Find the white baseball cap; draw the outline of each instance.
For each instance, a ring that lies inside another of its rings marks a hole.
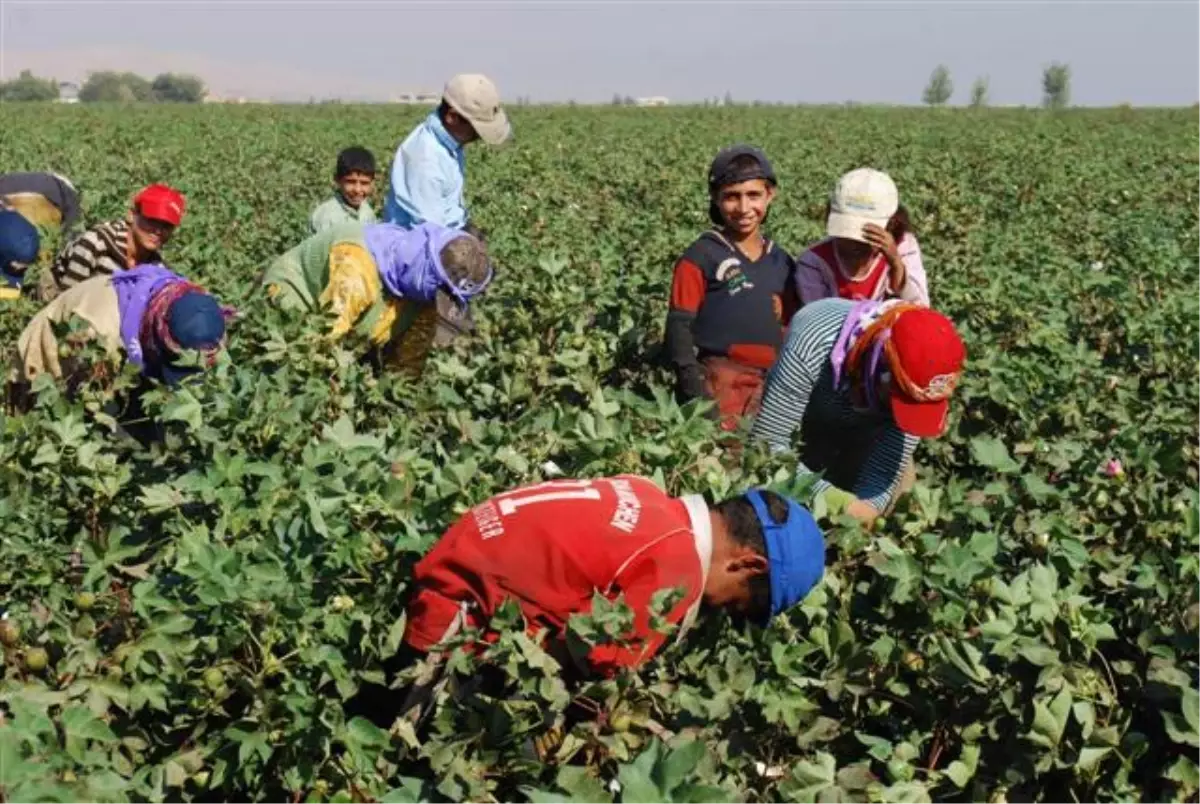
[[[498,145],[507,140],[511,133],[511,126],[502,107],[498,91],[494,83],[482,74],[459,74],[450,79],[443,90],[443,100],[469,122],[484,142],[491,145]]]
[[[861,229],[868,223],[873,223],[884,228],[899,207],[898,193],[895,183],[886,173],[868,168],[860,168],[843,175],[838,181],[830,197],[830,212],[827,223],[828,236],[866,242]]]

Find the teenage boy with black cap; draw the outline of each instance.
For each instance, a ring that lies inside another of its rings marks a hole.
[[[677,396],[681,404],[697,397],[714,400],[723,430],[734,430],[740,418],[758,411],[766,372],[774,362],[787,324],[798,305],[793,283],[794,263],[789,254],[763,235],[762,229],[778,183],[771,164],[761,150],[747,145],[738,145],[719,151],[708,172],[709,216],[715,228],[702,234],[683,254],[675,266],[666,325],[665,348],[677,380]]]

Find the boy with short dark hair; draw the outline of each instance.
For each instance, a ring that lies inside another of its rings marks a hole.
[[[789,254],[766,237],[762,229],[778,186],[773,168],[762,150],[744,144],[720,150],[711,165],[708,178],[710,230],[703,233],[676,261],[670,295],[664,345],[668,361],[676,376],[677,398],[681,405],[698,397],[716,402],[715,414],[725,431],[735,430],[741,418],[753,416],[759,408],[767,370],[772,366],[783,342],[783,333],[798,305],[793,281],[794,263]]]
[[[368,199],[373,192],[376,173],[376,163],[372,152],[360,146],[352,146],[341,151],[338,156],[334,176],[335,194],[317,206],[310,215],[310,231],[314,234],[342,223],[352,222],[373,223],[377,221],[377,217]]]

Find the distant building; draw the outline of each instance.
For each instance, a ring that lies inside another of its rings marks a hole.
[[[72,82],[58,82],[59,95],[58,102],[63,103],[78,103],[80,86]]]
[[[410,92],[408,93],[401,93],[392,97],[389,102],[396,103],[414,105],[435,105],[441,102],[441,94],[437,92]]]
[[[635,105],[641,107],[652,107],[667,106],[669,102],[668,98],[660,96],[649,97],[637,98],[635,101]]]

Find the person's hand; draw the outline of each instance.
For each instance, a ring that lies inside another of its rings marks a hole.
[[[868,223],[863,226],[863,235],[866,241],[876,250],[883,254],[889,263],[889,279],[893,291],[899,291],[906,281],[906,269],[900,256],[897,244],[892,234],[884,228],[872,223]]]
[[[858,520],[865,528],[870,529],[880,514],[879,510],[869,503],[860,499],[856,499],[845,506],[844,512]]]

